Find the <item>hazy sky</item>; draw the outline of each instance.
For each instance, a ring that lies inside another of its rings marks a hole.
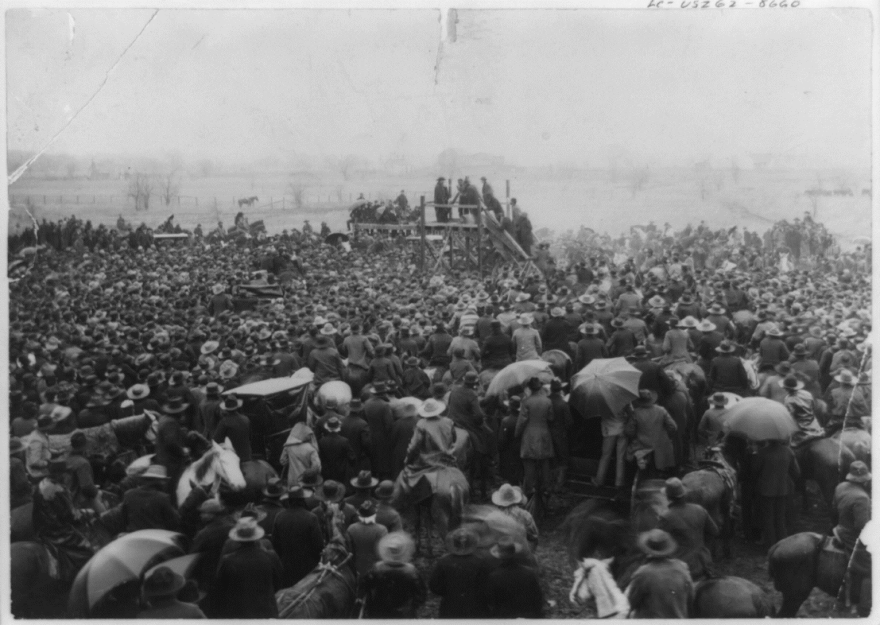
[[[438,10],[262,10],[230,11],[160,10],[109,75],[102,90],[52,146],[52,152],[165,154],[177,150],[187,156],[250,160],[269,155],[357,153],[382,158],[395,151],[427,163],[447,147],[498,154],[523,165],[563,162],[602,165],[617,145],[639,159],[658,164],[688,164],[696,160],[769,152],[801,156],[816,166],[870,167],[871,140],[871,17],[865,10],[835,10],[699,12],[459,10],[455,41],[442,42]],[[22,10],[6,12],[8,144],[11,149],[39,150],[96,91],[107,73],[154,13],[150,10],[76,10]]]

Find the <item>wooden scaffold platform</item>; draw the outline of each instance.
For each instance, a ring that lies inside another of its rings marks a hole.
[[[419,207],[419,222],[391,224],[387,223],[352,223],[351,227],[354,232],[376,233],[387,232],[394,236],[402,236],[419,247],[420,270],[424,273],[435,275],[459,268],[478,271],[481,278],[486,275],[488,269],[494,278],[503,271],[512,269],[518,279],[522,281],[528,275],[541,273],[530,257],[498,221],[493,213],[477,206],[457,205],[453,207],[467,210],[469,218],[475,221],[427,222],[425,216],[427,207],[447,207],[426,202],[423,195]]]

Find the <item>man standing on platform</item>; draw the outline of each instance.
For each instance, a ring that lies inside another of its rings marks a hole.
[[[434,199],[436,219],[438,223],[445,223],[449,221],[451,210],[448,206],[450,198],[450,193],[449,189],[445,184],[445,177],[438,177],[434,192]]]

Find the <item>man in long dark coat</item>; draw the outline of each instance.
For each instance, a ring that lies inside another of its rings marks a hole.
[[[479,539],[473,531],[465,527],[460,527],[449,534],[446,540],[448,553],[438,560],[431,573],[428,584],[429,590],[441,598],[438,617],[442,619],[479,619],[488,617],[488,610],[485,592],[485,584],[490,568],[486,559],[476,554]]]
[[[389,402],[387,387],[384,382],[380,382],[375,385],[373,394],[364,404],[364,418],[370,428],[370,456],[372,471],[379,479],[388,479],[392,477],[392,451],[390,435],[393,422],[393,416]]]
[[[359,398],[353,398],[349,405],[349,414],[342,420],[341,435],[346,438],[351,446],[354,458],[353,463],[353,471],[370,470],[371,466],[370,454],[371,444],[371,436],[370,427],[363,417],[364,413],[363,404]]]
[[[471,371],[465,374],[462,384],[457,384],[453,386],[449,396],[448,413],[449,418],[459,427],[466,430],[470,434],[475,456],[471,461],[469,480],[475,493],[478,483],[481,487],[484,498],[488,498],[492,455],[493,455],[491,432],[484,427],[485,415],[481,407],[477,393],[477,388],[479,384],[479,375]]]
[[[449,221],[451,209],[443,205],[448,205],[450,198],[450,192],[448,187],[446,186],[444,177],[439,177],[435,186],[434,193],[435,213],[437,222],[444,223]]]
[[[217,617],[228,619],[265,619],[278,617],[278,607],[275,598],[276,591],[282,588],[283,566],[277,554],[262,547],[260,540],[266,534],[253,517],[242,517],[229,534],[230,539],[238,543],[238,548],[222,558],[209,595],[215,599],[218,610]]]
[[[324,544],[318,518],[307,509],[304,489],[295,487],[288,491],[288,508],[276,514],[272,535],[272,544],[283,566],[282,587],[286,588],[294,585],[314,569],[319,562]]]

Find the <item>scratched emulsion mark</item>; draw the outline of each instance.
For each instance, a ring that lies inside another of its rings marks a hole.
[[[441,9],[439,14],[440,32],[439,44],[437,51],[437,58],[435,64],[435,85],[439,84],[440,67],[444,50],[445,42],[454,43],[457,37],[457,26],[458,18],[456,9],[450,8],[445,12]]]
[[[71,116],[69,116],[67,122],[49,140],[45,145],[17,169],[8,176],[8,186],[10,186],[22,176],[29,168],[57,139],[95,98],[107,83],[111,74],[132,47],[143,34],[149,25],[158,13],[158,9],[153,12],[144,25],[131,42],[122,52],[113,64],[107,71],[103,79],[97,88],[81,107]],[[72,17],[68,14],[71,27],[70,32],[71,41],[75,34],[75,24]]]

